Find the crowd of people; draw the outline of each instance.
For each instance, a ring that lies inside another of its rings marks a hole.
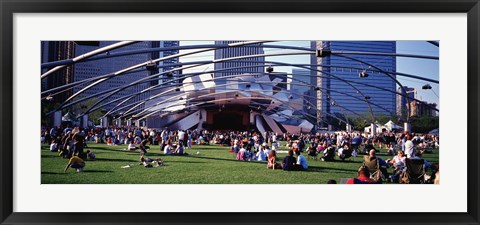
[[[372,174],[377,171],[369,171],[370,177],[376,183],[384,181],[395,182],[400,182],[407,167],[406,159],[421,159],[422,154],[429,153],[430,149],[439,147],[439,139],[438,135],[384,132],[374,135],[358,132],[325,132],[301,134],[278,134],[271,132],[246,131],[170,130],[166,127],[162,129],[149,129],[121,127],[108,127],[104,128],[96,127],[84,130],[80,127],[44,128],[42,132],[42,142],[50,145],[51,152],[58,152],[60,156],[69,160],[65,170],[71,167],[81,172],[87,159],[94,160],[96,155],[90,151],[84,152],[84,148],[91,142],[96,143],[105,143],[109,145],[126,145],[125,151],[139,151],[141,155],[140,163],[146,166],[155,161],[160,166],[164,162],[160,159],[151,160],[144,157],[149,151],[151,146],[157,146],[166,155],[188,155],[186,150],[192,148],[192,144],[201,145],[212,144],[230,147],[229,151],[234,153],[236,160],[245,161],[265,161],[268,169],[294,170],[299,171],[308,170],[308,160],[303,154],[315,160],[319,157],[323,161],[343,161],[361,154],[366,156],[364,164],[358,171],[358,177],[349,182],[356,183],[373,183],[367,182],[365,171],[372,168],[365,167],[365,163],[374,160],[379,163],[377,169],[381,175],[382,179],[373,179]],[[425,169],[430,169],[433,173],[432,179],[438,176],[439,166],[423,160]],[[380,148],[387,149],[386,155],[392,158],[385,160],[376,155]],[[288,153],[281,162],[277,162],[277,153]],[[280,140],[284,145],[286,151],[280,151]],[[386,168],[393,168],[393,172],[389,174]]]

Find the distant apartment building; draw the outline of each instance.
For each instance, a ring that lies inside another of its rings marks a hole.
[[[435,109],[437,105],[436,103],[432,103],[422,102],[421,102],[414,101],[410,102],[410,109],[411,113],[410,116],[437,116],[436,111]]]
[[[397,94],[396,99],[397,106],[396,104],[396,110],[397,116],[404,117],[406,112],[407,112],[407,96],[408,98],[408,102],[412,102],[414,98],[417,98],[417,92],[415,88],[404,86],[406,96],[402,95],[403,90],[399,87],[397,90]]]

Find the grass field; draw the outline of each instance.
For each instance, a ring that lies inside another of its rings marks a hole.
[[[165,166],[153,168],[146,168],[139,164],[139,153],[123,151],[126,145],[114,146],[108,146],[104,144],[90,144],[85,150],[92,150],[98,158],[94,161],[87,160],[84,172],[78,173],[73,169],[69,169],[66,174],[63,171],[68,159],[63,159],[56,153],[49,152],[47,145],[41,145],[41,184],[325,184],[328,180],[333,179],[340,183],[340,178],[347,178],[356,177],[358,168],[362,165],[362,154],[352,160],[329,162],[324,162],[319,160],[307,159],[309,166],[308,171],[293,171],[271,170],[266,168],[266,162],[251,162],[235,161],[233,153],[228,152],[228,147],[212,145],[194,145],[192,149],[186,151],[189,156],[167,156],[160,152],[159,146],[152,146],[147,156],[151,158],[163,158]],[[432,163],[437,163],[439,158],[439,152],[436,148],[431,154],[424,154],[423,158]],[[386,160],[392,156],[385,156],[386,151],[382,149],[378,156]],[[278,154],[280,163],[285,154]],[[121,168],[129,164],[131,168]]]

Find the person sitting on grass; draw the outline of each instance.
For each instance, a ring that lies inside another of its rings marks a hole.
[[[265,143],[263,143],[261,149],[263,151],[264,151],[266,157],[268,157],[268,154],[269,156],[271,150],[269,149],[267,144]],[[275,143],[272,143],[272,147],[274,144]],[[273,151],[273,148],[272,149]]]
[[[370,184],[381,183],[381,179],[377,180],[379,181],[374,181],[374,180],[370,178],[370,172],[367,166],[361,166],[358,171],[358,175],[357,178],[352,178],[347,181],[346,184]]]
[[[254,158],[255,160],[260,161],[266,161],[267,156],[264,149],[265,149],[265,147],[261,147],[263,148],[259,149]]]
[[[93,160],[95,160],[96,156],[95,153],[89,150],[86,151],[86,152],[88,159]]]
[[[296,170],[307,170],[308,166],[308,164],[306,158],[301,154],[300,150],[296,150],[295,153],[297,157],[296,168]]]
[[[326,148],[323,152],[323,156],[321,158],[322,161],[334,161],[335,155],[335,148],[332,146],[330,146]]]
[[[108,144],[106,145],[112,146],[110,145],[114,145],[113,141],[111,137],[108,137],[106,143]]]
[[[50,152],[56,152],[60,151],[58,149],[58,145],[56,140],[53,140],[50,146]]]
[[[173,144],[171,142],[167,142],[169,143],[165,146],[164,150],[164,154],[167,155],[171,155],[174,151]]]
[[[79,157],[77,156],[72,156],[69,160],[69,161],[64,170],[64,172],[65,174],[68,169],[68,168],[72,167],[72,168],[76,169],[77,172],[82,172],[84,167],[85,167],[85,161]]]
[[[128,145],[126,150],[130,151],[134,151],[138,149],[140,149],[132,142],[134,141],[130,141]]]
[[[242,161],[246,161],[247,159],[247,150],[245,149],[243,143],[242,146],[238,152],[236,156],[236,159]]]
[[[275,150],[271,150],[268,156],[268,159],[267,168],[275,170],[276,169],[282,169],[282,166],[278,163],[276,161],[277,157],[276,156],[276,152]]]
[[[185,153],[184,149],[185,151],[185,149],[183,145],[184,144],[180,142],[177,146],[178,147],[174,150],[173,155],[184,156],[182,155],[187,155],[187,153]]]
[[[293,155],[293,150],[289,150],[288,153],[288,154],[284,159],[282,165],[283,170],[289,171],[294,170],[295,170],[296,160],[295,156],[294,158]]]
[[[341,148],[338,148],[337,152],[339,157],[343,160],[345,160],[347,158],[351,157],[353,152],[352,151],[349,147],[348,144],[344,144],[346,145],[339,147]]]
[[[312,159],[317,159],[317,157],[318,153],[316,148],[311,146],[307,148],[307,150],[308,156],[314,158]]]

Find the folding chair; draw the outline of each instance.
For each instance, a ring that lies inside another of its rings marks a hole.
[[[400,183],[411,184],[423,184],[424,182],[425,176],[425,172],[424,159],[413,159],[407,158],[405,162],[406,168],[406,169],[402,174],[400,177]]]
[[[377,158],[370,158],[370,156],[366,155],[368,156],[364,156],[364,160],[363,165],[367,167],[369,167],[368,168],[370,172],[370,178],[375,180],[376,181],[381,180],[385,178],[382,172],[381,173],[379,162]]]

